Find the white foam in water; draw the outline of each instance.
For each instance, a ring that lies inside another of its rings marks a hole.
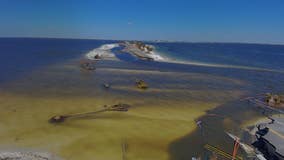
[[[51,154],[46,152],[42,152],[20,151],[0,151],[0,160],[59,160],[59,158]]]
[[[119,44],[113,43],[115,44],[107,44],[103,45],[98,48],[94,49],[86,54],[86,58],[90,59],[91,60],[95,60],[95,56],[98,55],[99,57],[106,58],[114,58],[115,56],[111,51],[111,49],[118,47],[119,47]]]
[[[154,61],[166,62],[167,60],[168,59],[162,56],[157,52],[155,51],[153,51],[149,53],[151,54],[147,55],[155,60]]]
[[[103,58],[114,58],[115,56],[115,54],[111,52],[111,49],[118,47],[119,47],[119,44],[115,43],[113,44],[105,44],[99,47],[92,50],[86,54],[86,58],[90,59],[91,60],[95,60],[95,56],[97,55]],[[162,56],[157,52],[155,51],[151,51],[149,55],[148,56],[154,59],[154,61],[166,62],[167,60],[168,59]]]
[[[247,70],[264,71],[273,72],[284,73],[283,71],[278,70],[270,69],[255,67],[245,66],[231,65],[221,64],[207,63],[201,62],[187,61],[171,60],[170,60],[166,62],[170,63],[185,64],[199,66],[210,67],[221,68],[225,68],[242,69]]]
[[[266,71],[283,73],[283,71],[276,70],[263,68],[254,67],[246,66],[231,65],[221,64],[206,63],[202,62],[186,61],[174,60],[170,58],[163,56],[159,52],[155,51],[151,51],[150,54],[147,55],[155,60],[153,61],[165,62],[170,63],[185,64],[192,65],[209,67],[224,68],[229,68],[242,69],[251,70]],[[95,60],[95,56],[97,55],[101,57],[102,58],[107,58],[105,59],[111,58],[109,59],[115,58],[115,54],[111,52],[111,49],[118,47],[119,47],[119,44],[115,43],[111,44],[105,44],[91,51],[86,54],[86,58],[90,59],[91,60]]]
[[[147,55],[155,60],[153,61],[167,62],[170,60],[166,57],[161,55],[162,54],[156,51],[158,50],[155,50],[155,46],[151,45],[148,46],[152,46],[150,47],[154,48],[154,50],[149,52],[151,53]]]
[[[156,51],[152,51],[151,54],[148,55],[155,60],[155,61],[171,63],[182,64],[192,65],[199,66],[209,67],[222,68],[231,68],[240,69],[249,70],[264,71],[273,72],[284,73],[283,71],[270,69],[263,68],[257,67],[244,66],[234,65],[220,64],[208,63],[192,61],[187,61],[177,60],[170,58],[167,57],[163,55],[163,56],[160,55],[162,54]]]

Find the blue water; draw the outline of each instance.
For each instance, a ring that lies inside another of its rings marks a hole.
[[[123,52],[121,52],[123,48],[124,47],[117,47],[113,49],[112,50],[113,54],[114,53],[117,58],[123,61],[132,62],[138,61],[138,59],[139,58],[135,57],[129,53]]]
[[[157,43],[156,45],[161,52],[173,59],[177,60],[198,62],[216,64],[220,64],[233,65],[255,67],[270,69],[284,70],[284,45],[272,45],[250,44],[228,43]]]
[[[0,82],[11,80],[30,72],[37,68],[43,67],[52,64],[63,62],[73,58],[77,58],[82,56],[91,50],[100,46],[103,44],[114,43],[118,41],[96,40],[61,39],[47,39],[25,38],[0,38]],[[176,60],[200,62],[204,63],[237,65],[242,66],[256,67],[268,69],[272,69],[284,71],[284,45],[270,45],[248,44],[201,43],[154,43],[157,49],[164,55]],[[125,53],[116,53],[116,56],[123,61],[130,61],[134,63],[145,64],[145,67],[154,62],[142,62],[129,54]],[[117,52],[118,48],[113,51]]]
[[[23,38],[0,38],[0,82],[1,82],[13,79],[32,71],[36,68],[43,67],[47,65],[61,62],[66,61],[69,59],[75,58],[101,45],[106,43],[110,43],[110,41],[86,40],[62,39],[45,39]]]

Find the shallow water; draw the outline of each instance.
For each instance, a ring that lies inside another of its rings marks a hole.
[[[10,69],[12,77],[5,75],[0,90],[0,142],[0,146],[10,148],[35,148],[55,153],[65,159],[122,159],[122,144],[127,146],[125,155],[127,159],[169,159],[176,160],[189,159],[193,156],[204,156],[203,145],[207,143],[218,146],[228,152],[232,150],[232,141],[225,135],[224,131],[229,131],[237,135],[241,135],[241,125],[247,121],[255,119],[262,116],[260,112],[246,103],[238,100],[242,97],[270,91],[275,92],[283,92],[284,75],[280,73],[229,68],[220,68],[168,63],[146,62],[133,59],[97,62],[95,72],[82,71],[79,66],[80,59],[91,49],[92,44],[96,47],[109,41],[85,41],[73,40],[71,44],[79,43],[82,48],[76,48],[73,54],[69,54],[67,50],[65,59],[56,53],[51,62],[47,59],[40,65],[26,67],[23,63],[18,66],[24,66],[25,72],[20,74]],[[87,112],[99,109],[106,105],[112,105],[117,103],[126,103],[132,105],[128,112],[108,112],[88,117],[68,120],[62,124],[56,125],[48,123],[48,119],[54,115]],[[135,79],[143,79],[150,85],[148,90],[140,90],[135,87]],[[202,133],[196,124],[199,119],[204,123]],[[111,89],[104,89],[103,83],[111,83]],[[55,42],[49,43],[45,42],[51,49]],[[34,57],[33,53],[24,58]],[[12,63],[6,62],[9,67]],[[30,42],[30,45],[36,42]]]

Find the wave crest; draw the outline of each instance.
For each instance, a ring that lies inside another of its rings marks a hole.
[[[150,54],[148,54],[149,57],[154,59],[154,61],[164,62],[168,62],[170,60],[168,58],[162,55],[160,55],[162,54],[156,51],[151,51]]]
[[[95,56],[98,56],[102,58],[111,58],[109,59],[115,58],[114,52],[113,54],[111,51],[112,49],[120,46],[118,45],[120,44],[115,43],[113,44],[105,44],[99,47],[92,50],[86,54],[86,58],[91,60],[95,60],[96,59]]]

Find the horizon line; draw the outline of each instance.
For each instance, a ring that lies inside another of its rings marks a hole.
[[[19,37],[15,36],[3,37],[0,36],[0,38],[12,38],[25,39],[23,38],[30,39],[63,39],[80,40],[97,40],[114,41],[139,41],[146,42],[163,43],[210,43],[227,44],[248,44],[265,45],[278,45],[283,46],[284,44],[284,43],[273,43],[255,42],[245,42],[231,41],[227,42],[219,41],[195,41],[177,40],[158,40],[160,39],[154,40],[146,40],[128,39],[114,39],[96,38],[82,38],[60,37],[32,37],[34,36],[28,37]]]

